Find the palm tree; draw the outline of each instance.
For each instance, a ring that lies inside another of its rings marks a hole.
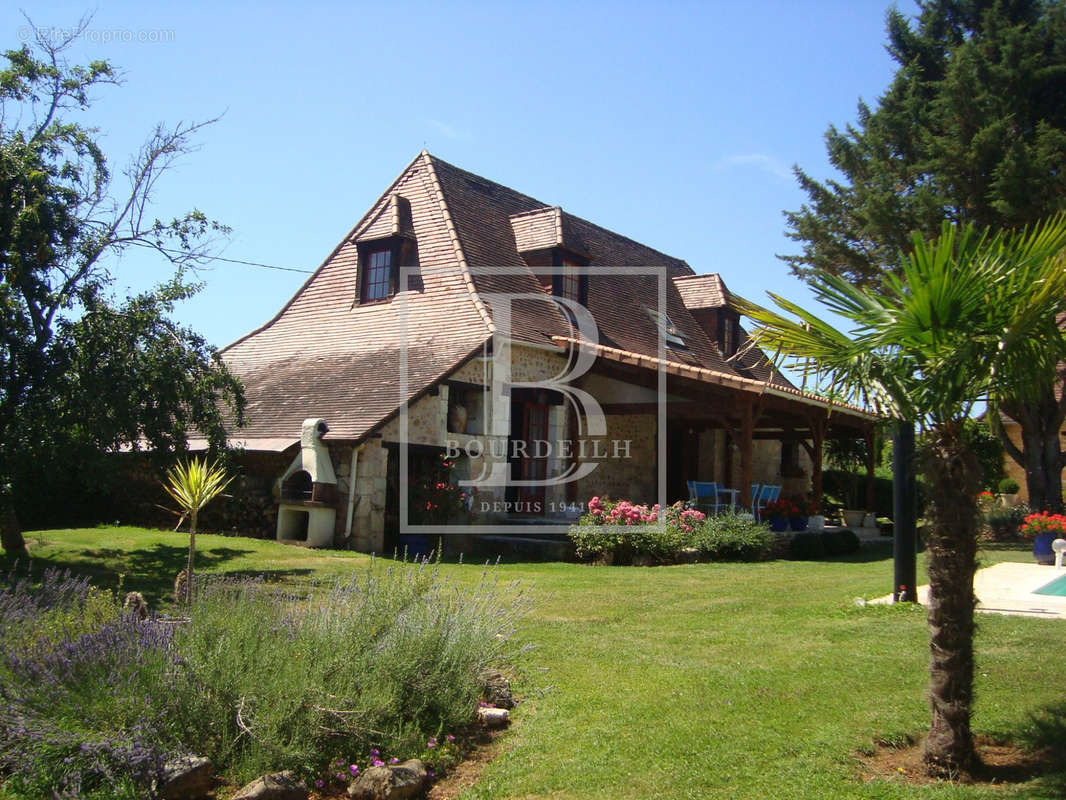
[[[813,274],[809,282],[819,302],[851,325],[847,334],[776,294],[770,297],[789,317],[740,299],[740,311],[756,321],[755,339],[779,358],[843,400],[866,403],[887,416],[920,424],[928,433],[928,445],[919,461],[931,489],[928,542],[931,728],[924,745],[924,760],[931,774],[968,774],[977,763],[969,721],[973,693],[974,575],[976,567],[979,473],[976,461],[964,444],[963,424],[977,402],[986,401],[992,414],[1003,397],[1024,398],[1051,380],[1057,363],[1066,353],[1066,339],[1055,318],[1066,310],[1066,217],[1059,216],[1025,232],[991,234],[944,224],[940,237],[928,243],[915,236],[901,276],[886,275],[880,288],[863,289],[822,271]]]
[[[190,535],[188,559],[187,564],[184,603],[190,603],[193,595],[195,544],[198,514],[203,507],[225,489],[232,479],[226,477],[224,468],[216,462],[209,463],[198,459],[191,459],[177,464],[168,471],[164,488],[179,504],[181,508],[190,518]]]

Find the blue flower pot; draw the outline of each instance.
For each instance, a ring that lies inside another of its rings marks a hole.
[[[1059,535],[1056,533],[1044,533],[1036,536],[1034,540],[1033,553],[1034,557],[1038,564],[1049,565],[1054,564],[1055,556],[1052,547],[1052,543]]]
[[[785,517],[770,517],[770,530],[774,532],[783,532],[789,529],[789,519]]]
[[[800,517],[790,517],[789,523],[792,531],[799,532],[806,531],[808,527],[808,519],[805,515]]]
[[[404,550],[409,559],[422,557],[427,555],[431,552],[432,546],[429,536],[414,534],[401,534],[398,538],[398,550],[401,557],[404,555]]]

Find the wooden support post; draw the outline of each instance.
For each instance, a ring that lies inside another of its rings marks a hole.
[[[869,512],[875,512],[875,455],[874,449],[875,443],[874,430],[872,425],[866,427],[864,434],[867,452],[866,463],[867,474],[866,475],[866,510]]]
[[[734,439],[729,429],[724,427],[723,432],[724,452],[723,477],[719,480],[727,486],[732,486],[734,483],[733,472],[734,474],[734,460],[733,451]]]
[[[739,504],[744,505],[750,503],[753,477],[753,441],[755,417],[755,410],[754,403],[749,401],[742,404],[741,413],[740,440],[739,442],[741,458],[741,476],[738,499]]]
[[[826,435],[827,421],[823,416],[816,414],[810,414],[809,423],[811,434],[811,443],[802,440],[802,444],[807,451],[812,463],[811,486],[811,493],[813,501],[820,507],[823,499],[823,447]]]

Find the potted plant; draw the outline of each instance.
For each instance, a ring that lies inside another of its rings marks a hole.
[[[792,513],[790,516],[790,526],[792,530],[798,532],[807,530],[810,517],[818,512],[817,505],[812,501],[799,497],[792,499]],[[824,527],[824,521],[821,527]]]
[[[1009,476],[1001,480],[997,486],[998,492],[998,496],[1002,504],[1006,506],[1014,505],[1017,501],[1017,497],[1020,487],[1017,481]]]
[[[776,532],[783,532],[787,530],[789,526],[789,519],[799,511],[794,511],[794,505],[790,500],[782,498],[778,500],[767,502],[763,510],[763,514],[769,516],[770,530]]]
[[[1027,515],[1020,529],[1020,533],[1026,538],[1034,540],[1033,554],[1038,564],[1049,565],[1054,564],[1054,554],[1051,543],[1057,538],[1066,537],[1066,516],[1044,512]]]

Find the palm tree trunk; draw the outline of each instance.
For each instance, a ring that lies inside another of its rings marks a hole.
[[[927,549],[930,595],[928,611],[931,656],[929,693],[932,715],[930,730],[924,746],[923,758],[930,773],[940,776],[957,776],[969,774],[977,763],[970,723],[973,688],[974,659],[973,652],[975,598],[973,592],[977,544],[977,494],[980,489],[980,471],[976,460],[963,444],[961,423],[946,423],[933,428],[924,458],[924,470],[931,488],[932,507],[927,513],[931,518]]]
[[[186,593],[185,601],[186,605],[191,605],[193,597],[194,571],[195,547],[195,540],[197,528],[197,523],[198,509],[192,508],[190,516],[190,538],[189,549],[186,572]]]

